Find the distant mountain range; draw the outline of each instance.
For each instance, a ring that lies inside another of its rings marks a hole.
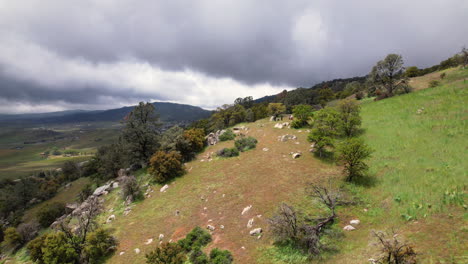
[[[69,123],[94,122],[120,122],[135,106],[129,106],[116,109],[90,111],[84,110],[73,110],[56,112],[32,114],[0,114],[0,123],[11,123],[15,124],[36,123],[48,124]],[[153,102],[162,122],[189,122],[209,117],[212,112],[198,107],[189,105],[163,102]]]

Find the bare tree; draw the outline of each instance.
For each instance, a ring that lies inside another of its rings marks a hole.
[[[338,191],[315,185],[310,185],[310,196],[318,201],[329,209],[329,214],[325,217],[302,217],[293,207],[283,203],[279,208],[278,214],[269,219],[270,228],[277,242],[285,242],[289,241],[311,255],[316,256],[322,252],[323,246],[320,240],[325,233],[325,229],[331,225],[335,220],[337,216],[335,210],[336,206],[340,204],[341,195]]]
[[[384,94],[383,93],[384,98],[393,96],[398,91],[408,92],[410,91],[405,74],[405,69],[403,65],[403,60],[401,55],[395,54],[388,54],[385,59],[378,62],[372,69],[369,75],[369,83],[374,86],[383,90]]]
[[[416,254],[412,246],[398,239],[398,234],[393,230],[389,233],[380,231],[376,232],[374,230],[373,234],[377,239],[377,243],[380,247],[381,254],[374,263],[387,264],[412,264],[416,263]]]

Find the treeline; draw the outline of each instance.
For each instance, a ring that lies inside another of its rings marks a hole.
[[[416,77],[425,75],[434,72],[447,69],[450,68],[459,66],[466,67],[467,64],[468,66],[468,49],[464,46],[461,51],[453,56],[443,61],[442,61],[438,64],[426,68],[420,69],[416,66],[412,66],[407,68],[406,71],[406,76],[409,77]]]

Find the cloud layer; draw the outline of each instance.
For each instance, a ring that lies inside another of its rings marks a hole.
[[[186,103],[210,108],[233,101],[237,97],[250,95],[257,97],[301,86],[310,86],[319,81],[366,74],[374,63],[390,52],[402,54],[407,65],[430,66],[458,51],[464,44],[468,44],[465,22],[468,11],[468,2],[464,0],[377,1],[373,0],[339,1],[281,1],[217,0],[181,1],[88,0],[74,1],[50,0],[11,1],[0,0],[0,112],[29,112],[80,108],[101,109],[132,104],[141,100],[159,100]]]

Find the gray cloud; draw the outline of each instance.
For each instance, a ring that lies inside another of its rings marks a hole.
[[[19,102],[35,104],[52,104],[59,101],[65,102],[63,108],[78,106],[101,108],[133,103],[139,100],[168,100],[210,107],[230,102],[237,96],[258,96],[300,86],[310,86],[319,81],[366,74],[374,63],[390,52],[402,54],[407,65],[430,66],[448,57],[468,43],[465,22],[468,11],[468,2],[463,0],[376,1],[372,0],[340,1],[282,1],[278,0],[252,1],[245,0],[231,1],[142,1],[127,0],[117,1],[92,1],[32,0],[27,2],[0,0],[0,98],[5,102]]]

